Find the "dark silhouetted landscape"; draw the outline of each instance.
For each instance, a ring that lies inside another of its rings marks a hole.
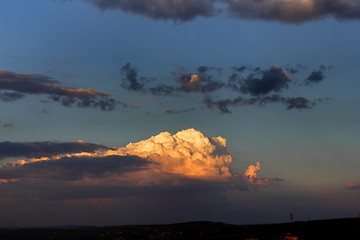
[[[344,218],[342,219],[337,219],[306,221],[302,221],[287,223],[250,225],[236,225],[217,222],[207,222],[209,221],[181,223],[165,225],[139,225],[117,226],[100,227],[84,226],[65,226],[41,228],[7,229],[0,229],[0,240],[6,240],[24,239],[31,240],[41,240],[45,239],[60,240],[78,240],[82,239],[91,240],[150,240],[163,239],[186,240],[207,240],[219,239],[230,240],[300,240],[325,239],[359,239],[360,235],[359,229],[360,225],[360,218]]]

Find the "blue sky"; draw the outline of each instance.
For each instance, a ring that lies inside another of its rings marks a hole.
[[[110,147],[123,147],[166,131],[173,134],[184,129],[195,128],[210,137],[222,136],[227,139],[227,146],[233,159],[231,167],[234,174],[243,172],[249,165],[261,162],[260,176],[272,180],[270,185],[265,187],[250,186],[247,190],[204,191],[204,195],[197,195],[188,190],[183,205],[168,196],[173,191],[180,195],[177,188],[156,193],[119,196],[104,196],[101,189],[92,197],[101,200],[84,204],[76,213],[84,213],[89,208],[95,209],[85,217],[74,217],[68,201],[87,200],[85,196],[43,198],[14,193],[24,191],[23,184],[30,180],[24,177],[15,183],[4,177],[1,183],[0,207],[7,215],[6,221],[0,221],[0,226],[22,226],[52,224],[93,224],[166,223],[180,221],[205,220],[224,221],[235,223],[254,223],[287,221],[290,211],[300,220],[356,216],[360,210],[356,204],[359,199],[359,145],[360,127],[358,67],[360,63],[359,1],[309,1],[316,4],[309,10],[302,1],[294,1],[293,5],[285,5],[286,1],[274,0],[252,9],[251,1],[223,0],[212,6],[207,0],[192,3],[206,4],[200,8],[189,6],[187,1],[176,1],[175,7],[169,8],[166,1],[136,1],[144,8],[122,5],[123,1],[93,1],[19,0],[2,0],[0,4],[0,64],[2,71],[0,78],[0,155],[3,164],[20,159],[30,160],[34,156],[9,154],[6,143],[36,143],[48,141],[55,144],[80,140]],[[114,109],[104,111],[98,104],[103,100],[107,102],[115,98]],[[50,89],[40,94],[37,89],[42,78]],[[172,87],[171,91],[154,94],[153,89],[163,86]],[[290,101],[299,96],[304,102],[289,109]],[[237,87],[228,83],[232,73],[238,73]],[[52,196],[51,185],[44,185],[42,190],[34,187],[33,192],[46,191]],[[233,100],[227,106],[228,113],[220,108],[220,101]],[[85,100],[93,101],[91,106],[78,95],[84,89],[88,90]],[[240,97],[245,101],[252,99],[255,103],[240,104],[233,102]],[[205,10],[208,5],[222,10],[219,14]],[[6,94],[19,94],[18,99],[4,100]],[[160,202],[165,204],[157,213],[151,211]],[[165,11],[149,12],[148,4]],[[274,12],[272,3],[281,2],[279,10]],[[28,219],[39,213],[40,220],[32,222]],[[70,108],[63,102],[70,99],[75,101]],[[174,208],[189,210],[182,213],[169,211]],[[200,65],[207,68],[203,76],[199,69]],[[205,90],[214,84],[218,84],[216,90]],[[194,74],[199,78],[193,83],[189,82]],[[61,182],[55,182],[56,187],[66,186]],[[117,216],[118,212],[124,212],[124,219]],[[33,78],[30,88],[24,85]],[[205,209],[218,209],[206,214]],[[264,14],[263,9],[270,9],[268,15]],[[277,100],[268,100],[276,94]],[[243,66],[245,70],[233,70]],[[264,85],[271,87],[262,91]],[[21,75],[27,81],[20,81]],[[184,189],[191,189],[185,184]]]

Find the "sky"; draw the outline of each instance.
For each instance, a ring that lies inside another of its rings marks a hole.
[[[74,224],[103,226],[107,225],[172,223],[204,220],[240,224],[289,222],[291,212],[295,221],[330,218],[355,217],[359,216],[360,186],[360,150],[359,71],[360,61],[359,0],[146,0],[0,0],[0,208],[1,214],[0,227],[25,227]]]

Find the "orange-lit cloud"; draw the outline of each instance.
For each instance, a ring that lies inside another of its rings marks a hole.
[[[256,162],[256,165],[250,165],[246,171],[244,171],[243,176],[248,179],[249,182],[256,185],[262,186],[266,186],[270,184],[270,180],[266,178],[259,179],[257,176],[257,172],[261,169],[261,166],[259,162]]]
[[[20,180],[18,179],[0,179],[0,185],[2,183],[6,183],[17,182]]]
[[[185,179],[197,179],[206,181],[231,182],[237,179],[249,184],[263,186],[269,185],[270,180],[258,178],[257,173],[260,169],[260,163],[256,163],[255,167],[252,165],[242,174],[234,174],[231,170],[232,158],[227,147],[226,139],[219,137],[208,138],[202,133],[194,129],[187,129],[174,134],[168,132],[164,132],[145,140],[138,142],[129,144],[125,147],[103,151],[87,152],[52,156],[39,158],[34,158],[27,161],[23,160],[19,160],[7,164],[7,166],[16,168],[19,175],[32,169],[31,173],[26,173],[23,177],[38,178],[51,178],[72,180],[75,185],[124,185],[128,184],[133,185],[150,185],[162,183],[167,181],[176,185],[181,183]],[[46,172],[35,170],[40,166],[48,168]],[[14,175],[9,174],[9,178]]]

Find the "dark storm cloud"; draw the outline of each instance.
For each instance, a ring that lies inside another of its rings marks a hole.
[[[89,0],[82,0],[91,3],[102,10],[119,10],[151,18],[157,20],[172,20],[176,22],[182,22],[192,20],[198,17],[208,17],[222,15],[230,16],[241,19],[255,19],[267,21],[276,21],[288,23],[301,23],[331,17],[340,20],[356,20],[360,19],[360,0],[294,0],[290,1],[278,0],[187,0]]]
[[[32,178],[66,180],[79,180],[85,177],[90,178],[97,178],[104,177],[109,174],[120,174],[126,172],[130,172],[142,170],[148,165],[149,161],[136,156],[128,156],[108,155],[110,156],[98,157],[74,157],[76,156],[68,157],[63,157],[59,159],[33,162],[22,165],[0,167],[0,175],[2,179],[13,179]]]
[[[93,152],[97,150],[104,149],[110,149],[103,145],[92,143],[85,142],[81,141],[75,142],[69,142],[59,143],[46,141],[44,142],[6,142],[0,142],[0,160],[9,157],[25,157],[29,158],[36,157],[48,157],[60,154],[68,153],[89,152]]]
[[[249,98],[239,97],[231,99],[227,99],[219,100],[215,101],[210,98],[205,98],[204,102],[207,107],[212,109],[213,108],[217,108],[222,113],[232,113],[229,107],[240,106],[264,106],[271,103],[279,103],[284,104],[287,110],[296,109],[301,110],[306,109],[310,109],[316,105],[316,103],[323,101],[325,99],[307,99],[303,97],[284,97],[277,95],[271,95],[273,96],[257,97]]]
[[[284,70],[280,67],[273,66],[268,70],[263,70],[256,68],[250,73],[245,77],[237,73],[233,73],[229,78],[228,86],[235,90],[241,91],[242,93],[249,94],[253,96],[257,96],[264,95],[268,94],[272,92],[279,92],[284,89],[288,88],[291,81],[291,76]]]
[[[48,95],[50,101],[58,102],[65,106],[69,107],[73,106],[82,107],[100,108],[101,110],[108,111],[114,110],[117,104],[117,102],[110,94],[94,90],[95,89],[89,89],[70,87],[62,87],[59,82],[47,76],[36,74],[26,74],[11,72],[3,70],[0,70],[0,95],[0,100],[5,101],[14,101],[22,98],[27,95],[41,95],[43,94]]]

